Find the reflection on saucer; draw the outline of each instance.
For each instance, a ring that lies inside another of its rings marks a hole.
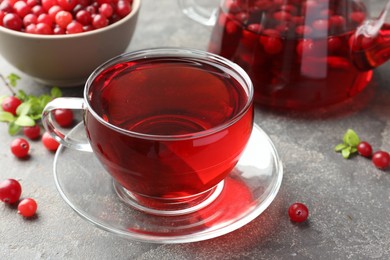
[[[261,128],[255,125],[250,139],[244,154],[231,174],[225,180],[225,184],[221,193],[216,199],[207,206],[195,212],[178,216],[160,216],[144,213],[126,205],[115,193],[112,179],[105,171],[92,153],[76,151],[62,146],[57,152],[54,163],[54,175],[57,187],[62,197],[81,217],[103,229],[123,237],[145,242],[162,243],[179,243],[199,241],[220,236],[237,229],[248,223],[261,214],[270,204],[277,194],[281,184],[283,173],[282,165],[273,144]],[[79,124],[68,135],[74,138],[85,138],[83,125]]]

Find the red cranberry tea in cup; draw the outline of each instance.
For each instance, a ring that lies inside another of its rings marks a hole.
[[[213,31],[209,47],[209,51],[223,56],[234,61],[244,68],[251,78],[255,88],[255,101],[270,106],[297,109],[318,107],[342,101],[362,91],[371,79],[372,73],[371,69],[381,64],[384,60],[383,55],[372,56],[383,49],[383,46],[372,50],[370,61],[366,52],[376,43],[372,41],[360,41],[358,46],[354,46],[353,59],[351,55],[351,40],[357,28],[366,18],[368,13],[367,8],[362,1],[348,0],[279,0],[275,1],[265,0],[225,0],[221,6],[216,24]],[[385,30],[383,28],[381,38],[375,40],[382,41]],[[381,59],[376,61],[371,59]]]
[[[222,181],[235,166],[250,136],[253,123],[253,107],[251,103],[251,91],[244,87],[242,80],[232,77],[223,66],[192,58],[168,57],[141,58],[137,60],[124,61],[102,70],[92,81],[88,94],[88,100],[91,108],[99,117],[87,110],[85,117],[87,134],[95,154],[118,183],[131,192],[147,197],[158,198],[183,198],[203,192],[212,188]]]

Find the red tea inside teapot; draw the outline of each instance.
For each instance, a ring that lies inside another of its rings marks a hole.
[[[386,45],[390,27],[382,22],[377,31],[368,36],[355,34],[359,26],[366,21],[368,14],[368,8],[362,1],[354,0],[260,0],[255,1],[247,0],[226,0],[220,5],[219,10],[209,46],[209,51],[220,55],[232,60],[244,68],[251,78],[255,88],[255,101],[268,106],[295,109],[309,109],[343,101],[362,91],[372,78],[372,69],[387,60],[389,52]]]

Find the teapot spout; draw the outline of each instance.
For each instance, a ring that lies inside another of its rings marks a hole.
[[[369,19],[363,22],[357,29],[355,33],[351,38],[351,58],[355,66],[360,70],[367,71],[376,68],[390,59],[390,24],[385,23],[390,7],[390,0],[389,0],[381,13],[377,19]]]

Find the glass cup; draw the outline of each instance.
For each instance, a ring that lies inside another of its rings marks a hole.
[[[212,202],[219,194],[223,188],[224,180],[237,163],[250,137],[253,125],[253,86],[248,76],[239,66],[220,56],[199,50],[172,48],[159,48],[138,51],[117,56],[98,67],[90,76],[86,82],[83,98],[59,98],[52,101],[45,107],[42,118],[43,124],[47,131],[64,146],[74,149],[93,153],[113,178],[115,190],[121,199],[131,206],[148,213],[159,215],[177,215],[186,214],[196,211]],[[54,109],[73,109],[82,110],[84,126],[89,143],[84,143],[66,136],[56,123],[52,114]]]

